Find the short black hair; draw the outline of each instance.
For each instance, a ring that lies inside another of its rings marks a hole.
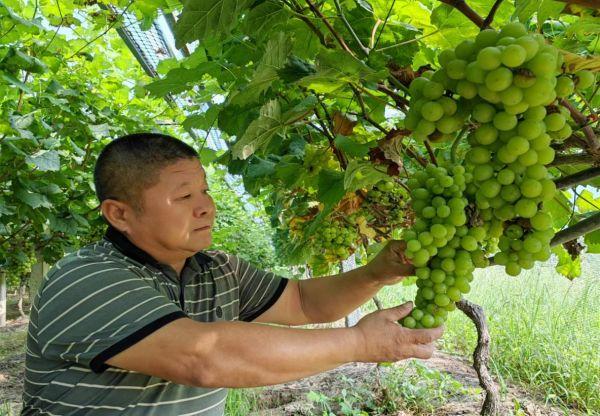
[[[106,198],[126,202],[140,212],[143,208],[141,200],[142,191],[158,183],[159,173],[164,167],[183,159],[198,159],[198,154],[192,147],[180,140],[165,134],[146,132],[141,132],[120,137],[109,143],[101,152],[97,159],[94,171],[94,180],[97,196],[101,204]]]

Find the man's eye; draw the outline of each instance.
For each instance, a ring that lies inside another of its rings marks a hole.
[[[191,194],[188,194],[179,198],[177,198],[181,200],[188,199],[191,197]]]

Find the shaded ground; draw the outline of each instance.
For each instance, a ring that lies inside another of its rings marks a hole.
[[[459,357],[437,352],[431,360],[426,361],[414,360],[398,363],[391,367],[378,367],[374,364],[352,363],[324,373],[298,381],[266,388],[260,393],[259,402],[263,410],[255,412],[252,416],[287,415],[320,415],[328,405],[333,415],[347,414],[360,415],[359,410],[343,412],[342,407],[357,409],[362,407],[366,414],[406,416],[423,414],[440,416],[461,415],[478,415],[483,401],[483,395],[479,388],[476,375],[469,361]],[[23,379],[24,354],[19,352],[9,355],[0,362],[0,399],[9,402],[13,415],[17,415],[20,410],[21,395]],[[542,405],[523,389],[509,386],[503,394],[503,415],[555,416],[577,414]],[[27,329],[27,319],[18,318],[9,322],[8,327],[0,330],[0,335],[11,333],[22,336]],[[381,409],[392,400],[396,409],[390,412],[382,411],[376,412],[364,410],[368,402]],[[0,416],[6,415],[8,408],[0,406]],[[391,376],[397,377],[397,382],[385,383]],[[428,382],[417,387],[424,378]]]

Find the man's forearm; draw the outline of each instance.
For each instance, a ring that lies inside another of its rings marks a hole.
[[[229,387],[234,388],[264,386],[295,380],[334,368],[346,363],[360,360],[360,352],[362,344],[362,337],[359,332],[351,328],[315,329],[304,329],[281,327],[254,323],[234,322],[218,322],[216,323],[202,324],[203,342],[198,346],[197,363],[196,369],[201,368],[203,373],[199,378],[203,387]]]
[[[376,295],[382,286],[367,274],[364,266],[339,275],[303,280],[298,281],[303,312],[312,323],[333,322],[347,315]]]

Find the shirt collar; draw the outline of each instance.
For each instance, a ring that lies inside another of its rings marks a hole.
[[[105,239],[112,243],[117,249],[127,256],[142,264],[148,264],[160,268],[160,263],[149,254],[135,245],[122,233],[111,225],[109,225],[105,235]],[[212,262],[212,258],[208,255],[198,251],[195,255],[186,260],[186,266],[190,264],[190,259],[194,258],[199,266],[206,265]]]

